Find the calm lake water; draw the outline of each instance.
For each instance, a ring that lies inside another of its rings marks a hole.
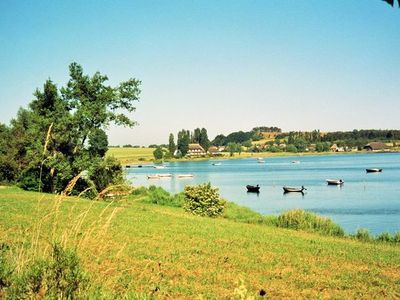
[[[185,185],[197,184],[207,182],[218,188],[222,197],[236,203],[250,208],[263,214],[278,214],[284,211],[296,208],[305,209],[330,218],[339,224],[349,233],[355,232],[359,228],[366,228],[372,233],[377,234],[385,231],[392,232],[400,231],[400,153],[387,153],[383,154],[365,154],[279,157],[265,158],[265,163],[258,163],[256,158],[230,160],[166,163],[164,169],[156,169],[151,166],[127,169],[127,178],[135,185],[157,185],[173,193],[183,191]],[[307,190],[303,197],[300,193],[283,194],[282,188],[284,185],[291,186],[305,186]],[[147,179],[148,174],[172,173],[175,177],[167,179]],[[259,194],[247,193],[246,184],[259,184],[261,188]],[[343,186],[328,186],[325,180],[331,178],[344,180]],[[365,168],[383,168],[383,173],[366,173]],[[188,174],[194,174],[193,178],[177,178],[176,174]],[[222,164],[218,166],[211,165],[218,162]],[[297,160],[301,163],[291,163]]]

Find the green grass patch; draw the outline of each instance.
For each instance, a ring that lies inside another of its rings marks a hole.
[[[227,201],[226,204],[224,213],[221,217],[238,222],[253,224],[262,224],[272,226],[276,226],[277,217],[273,216],[265,216],[258,213],[246,207],[241,206],[231,202]]]
[[[154,186],[150,186],[148,189],[144,188],[138,191],[134,191],[134,195],[138,193],[144,196],[142,200],[143,203],[149,203],[167,206],[176,207],[182,207],[184,203],[184,195],[181,193],[173,195],[169,193],[160,187]]]
[[[152,148],[136,148],[130,147],[116,148],[112,147],[114,148],[109,148],[109,149],[105,155],[114,157],[124,165],[126,164],[133,163],[141,163],[150,162],[154,160],[153,151],[156,149]]]
[[[0,192],[0,242],[15,247],[18,251],[11,265],[20,269],[35,258],[51,255],[51,241],[58,240],[65,249],[76,249],[82,270],[91,276],[87,294],[100,298],[118,298],[133,299],[141,297],[170,298],[240,299],[241,295],[257,298],[262,288],[271,299],[292,298],[334,298],[338,299],[365,298],[396,298],[400,293],[400,248],[390,243],[369,243],[348,239],[264,225],[262,216],[234,205],[227,204],[224,216],[218,218],[200,217],[186,213],[182,208],[154,204],[143,199],[148,196],[148,189],[137,189],[128,198],[111,203],[27,192],[14,188],[2,188]]]
[[[283,213],[277,217],[277,223],[276,223],[278,227],[288,228],[298,230],[302,230],[321,233],[321,234],[341,237],[345,235],[344,230],[340,226],[336,224],[331,220],[327,218],[319,216],[307,211],[296,209]]]

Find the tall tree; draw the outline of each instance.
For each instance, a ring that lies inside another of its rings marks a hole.
[[[190,137],[190,132],[187,130],[182,129],[178,134],[177,146],[180,151],[181,151],[183,157],[184,156],[187,154],[187,153],[189,149]]]
[[[60,89],[50,80],[46,81],[42,90],[37,89],[34,94],[35,98],[30,104],[28,109],[21,109],[16,117],[11,123],[11,131],[15,139],[14,146],[17,151],[15,156],[19,167],[19,182],[22,187],[35,190],[40,189],[47,192],[54,191],[59,191],[75,176],[84,171],[87,182],[77,182],[77,188],[85,189],[89,185],[94,189],[98,190],[115,181],[122,174],[120,165],[111,159],[105,157],[108,145],[107,137],[104,131],[110,123],[126,126],[132,126],[136,124],[124,112],[132,112],[135,108],[132,103],[138,100],[140,92],[140,81],[132,78],[113,87],[106,84],[107,77],[97,72],[92,76],[85,75],[81,66],[73,62],[69,67],[70,77],[66,87]]]
[[[199,137],[199,141],[198,143],[207,151],[210,145],[210,142],[208,138],[207,130],[204,128],[203,127],[200,131]]]
[[[200,140],[201,132],[200,128],[197,128],[194,130],[192,142],[195,143],[200,143]]]
[[[171,133],[170,132],[169,139],[168,149],[171,156],[173,155],[176,149],[176,146],[174,140],[174,135]]]
[[[70,79],[67,84],[67,87],[61,89],[61,93],[64,100],[70,109],[75,112],[73,114],[75,129],[79,134],[77,146],[83,147],[87,138],[92,130],[101,128],[105,128],[111,123],[131,127],[137,124],[126,115],[119,111],[124,110],[131,112],[135,110],[134,101],[139,100],[140,91],[139,86],[141,82],[135,79],[130,79],[114,87],[104,84],[108,79],[108,77],[97,72],[91,77],[83,74],[83,69],[78,63],[72,63],[69,68],[70,72]]]

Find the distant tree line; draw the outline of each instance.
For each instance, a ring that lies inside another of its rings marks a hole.
[[[329,132],[322,136],[321,140],[325,141],[348,140],[358,140],[356,139],[375,140],[385,141],[394,140],[400,140],[400,130],[386,130],[369,129],[365,130],[357,130],[341,132],[342,131],[333,132]]]
[[[169,149],[163,152],[163,157],[172,156],[177,149],[180,156],[186,156],[188,149],[190,143],[199,143],[206,151],[211,145],[219,147],[223,146],[230,155],[244,151],[253,152],[298,152],[313,151],[322,152],[331,151],[331,146],[335,144],[348,150],[357,148],[360,151],[370,141],[381,141],[385,142],[400,140],[400,130],[382,130],[374,129],[364,130],[342,131],[322,133],[318,130],[308,131],[298,131],[284,132],[278,127],[259,126],[249,131],[239,131],[233,132],[227,135],[219,134],[210,142],[205,128],[197,128],[193,131],[183,129],[178,132],[176,144],[173,133],[169,134],[169,141],[168,145],[152,145],[154,148]],[[263,143],[253,143],[264,139],[264,133],[274,133],[268,141]],[[162,153],[157,150],[157,157]]]
[[[281,128],[275,127],[270,127],[262,126],[260,127],[256,127],[251,130],[246,132],[242,131],[232,132],[226,136],[222,134],[217,135],[212,142],[213,145],[218,146],[226,146],[230,143],[237,143],[242,144],[246,143],[247,144],[252,141],[257,141],[263,139],[262,133],[271,132],[282,132]]]

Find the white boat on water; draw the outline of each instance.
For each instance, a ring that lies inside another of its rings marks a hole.
[[[180,178],[191,178],[195,176],[192,174],[178,174],[177,177]]]
[[[261,163],[265,163],[265,160],[259,160],[256,162]]]
[[[169,173],[164,173],[160,174],[157,174],[159,178],[171,178],[173,175]]]
[[[157,174],[155,175],[147,175],[147,178],[150,179],[160,179],[160,178]]]
[[[214,163],[211,165],[215,166],[219,166],[223,164],[219,162],[218,163]]]
[[[165,166],[161,165],[159,166],[154,166],[155,169],[165,169]]]
[[[297,160],[295,160],[291,162],[294,164],[299,164],[301,162]]]
[[[328,185],[340,185],[344,183],[345,182],[341,179],[326,179]]]

